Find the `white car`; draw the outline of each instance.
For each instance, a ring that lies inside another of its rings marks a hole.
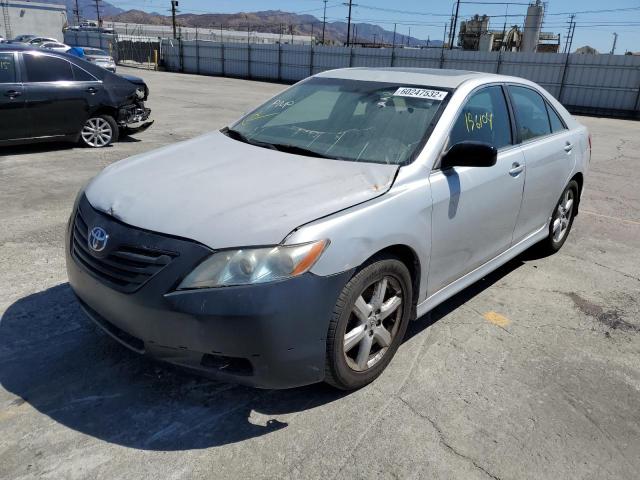
[[[84,53],[84,58],[88,61],[108,70],[114,73],[116,72],[116,66],[115,62],[113,58],[109,53],[104,50],[98,48],[92,47],[81,47]]]
[[[321,72],[281,92],[227,128],[114,163],[97,176],[79,195],[67,228],[66,255],[69,282],[86,313],[110,335],[133,350],[222,379],[264,388],[294,387],[324,380],[341,389],[356,389],[374,380],[385,368],[401,345],[408,324],[534,245],[550,255],[563,247],[578,209],[591,154],[589,133],[547,90],[522,78],[465,71],[407,68],[354,68]]]
[[[38,47],[45,43],[51,42],[60,43],[57,39],[52,38],[48,37],[35,37],[25,42],[29,45]]]
[[[63,53],[67,51],[71,48],[70,46],[62,43],[56,42],[46,42],[42,44],[41,43],[40,48],[41,48]]]

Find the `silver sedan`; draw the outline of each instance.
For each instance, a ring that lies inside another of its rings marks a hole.
[[[223,379],[266,388],[286,388],[324,380],[341,389],[360,388],[380,375],[401,345],[408,323],[531,247],[553,254],[564,245],[577,212],[591,155],[590,135],[551,94],[539,86],[521,78],[462,71],[402,68],[354,69],[326,71],[292,86],[224,129],[110,166],[79,195],[68,229],[67,260],[70,283],[90,318],[131,349]]]

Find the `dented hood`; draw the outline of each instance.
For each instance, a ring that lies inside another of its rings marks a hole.
[[[278,244],[292,231],[301,225],[381,195],[389,189],[399,166],[314,158],[275,151],[235,141],[218,131],[197,138],[123,160],[108,167],[89,184],[85,194],[93,207],[131,225],[157,232],[193,239],[215,249],[242,246]]]

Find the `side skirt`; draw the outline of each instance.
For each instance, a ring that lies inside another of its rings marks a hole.
[[[548,224],[546,224],[542,227],[499,255],[455,281],[431,295],[417,306],[417,314],[416,318],[419,318],[443,302],[498,268],[547,236]]]

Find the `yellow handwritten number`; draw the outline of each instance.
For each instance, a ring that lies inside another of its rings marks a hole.
[[[471,132],[477,129],[481,129],[487,124],[492,131],[493,128],[493,112],[485,112],[481,114],[477,114],[475,115],[470,112],[466,112],[464,116],[465,121],[465,125],[468,132]]]

